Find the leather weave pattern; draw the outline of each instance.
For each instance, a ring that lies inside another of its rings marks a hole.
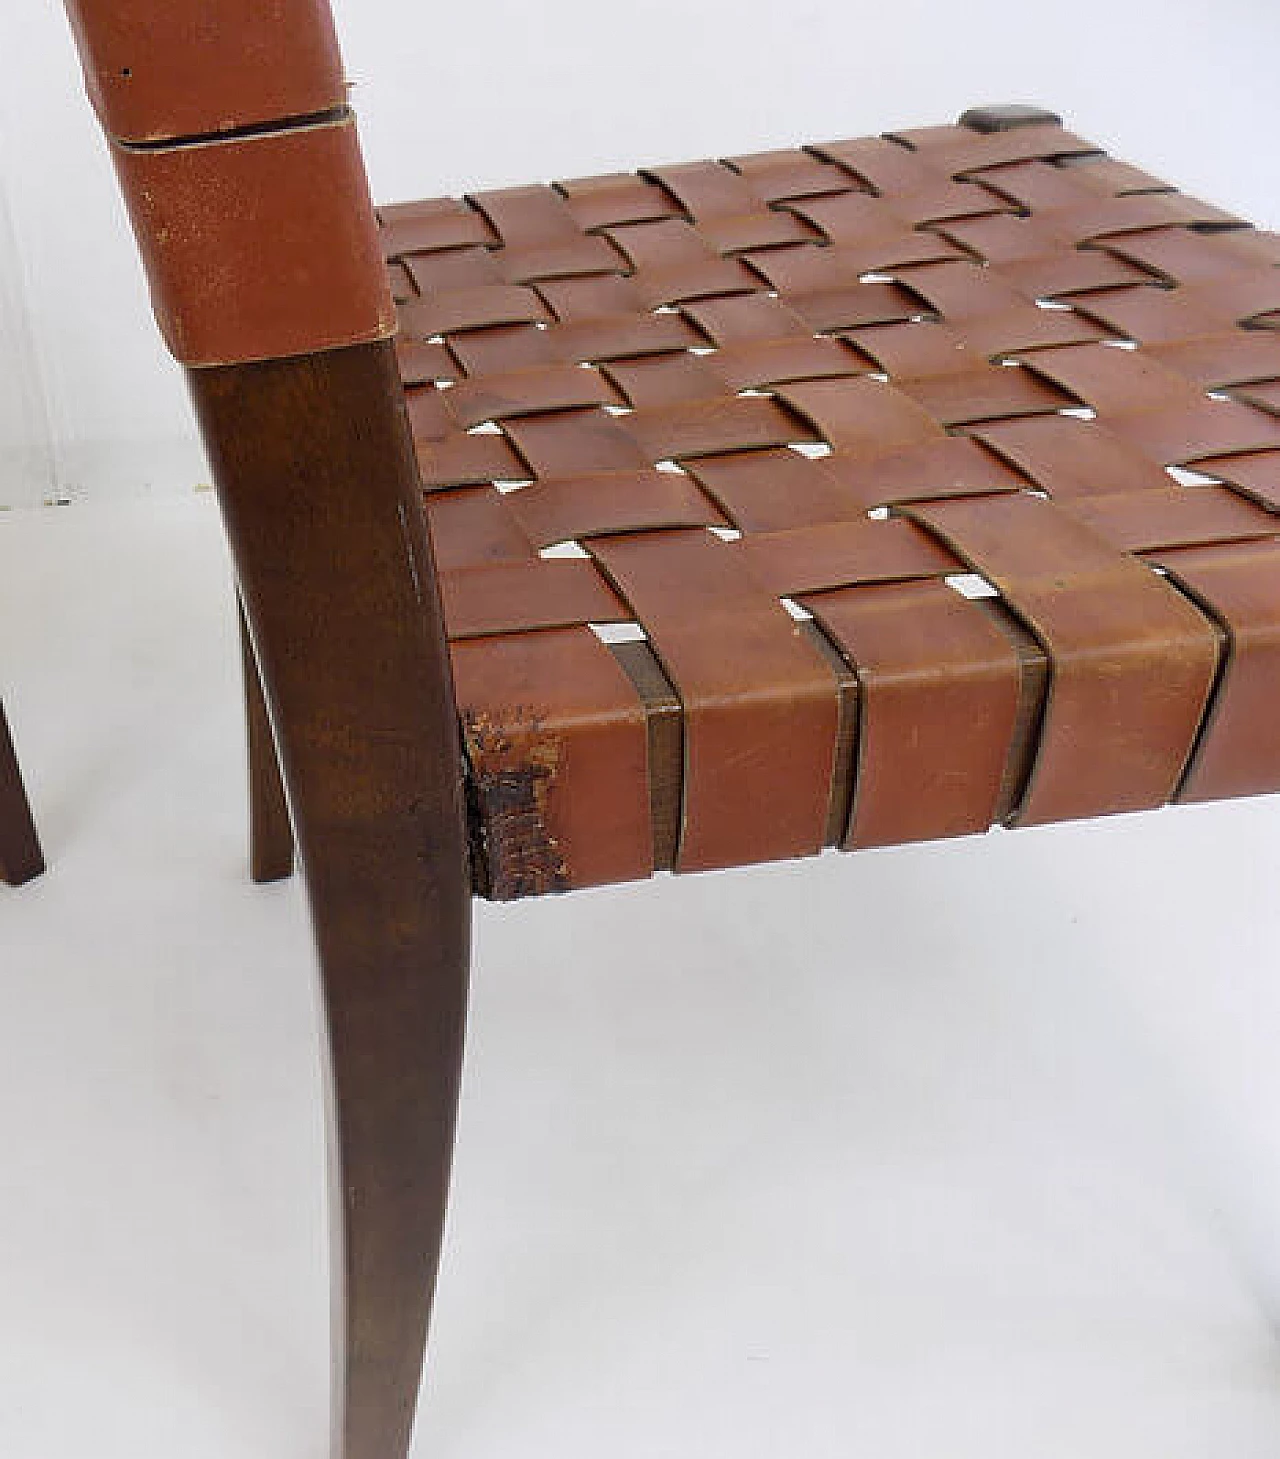
[[[401,319],[400,358],[442,582],[471,777],[482,890],[499,899],[628,878],[966,832],[1280,788],[1280,333],[1280,241],[1034,117],[1000,131],[951,126],[381,209],[381,240]]]

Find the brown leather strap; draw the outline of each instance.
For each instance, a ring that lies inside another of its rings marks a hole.
[[[1228,637],[1226,663],[1199,746],[1179,795],[1180,800],[1196,801],[1280,790],[1280,729],[1276,717],[1280,699],[1280,613],[1277,608],[1280,579],[1280,545],[1275,540],[1231,548],[1202,547],[1161,554],[1160,560],[1222,626]]]
[[[591,551],[649,632],[652,645],[679,693],[686,717],[683,825],[677,869],[699,870],[814,853],[823,845],[834,768],[839,710],[836,676],[779,605],[745,571],[739,555],[704,531],[685,531],[598,539]]]
[[[1280,513],[1280,451],[1247,453],[1216,459],[1201,459],[1197,468],[1208,474],[1234,486],[1274,512]]]
[[[1161,487],[1132,494],[1085,496],[1070,504],[1070,512],[1115,546],[1129,552],[1147,552],[1190,545],[1206,545],[1266,538],[1275,535],[1277,524],[1275,516],[1232,492],[1188,490],[1171,482]]]
[[[1184,597],[1135,559],[1122,553],[1054,503],[1026,495],[1003,495],[926,504],[911,509],[911,516],[934,531],[993,584],[1050,654],[1052,678],[1036,762],[1018,819],[1023,824],[1159,806],[1171,798],[1189,758],[1215,676],[1218,644],[1211,625]]]
[[[536,561],[513,562],[443,572],[441,582],[442,596],[452,635],[457,640],[510,632],[516,627],[526,632],[555,627],[628,621],[628,608],[590,563],[579,561]]]
[[[228,141],[155,149],[115,148],[115,162],[149,279],[157,322],[173,355],[186,365],[207,366],[276,358],[377,339],[395,332],[394,308],[382,271],[353,117],[347,114],[338,120]]]
[[[107,136],[125,143],[144,143],[197,137],[322,113],[341,107],[346,102],[341,60],[328,0],[200,0],[199,5],[169,0],[68,0],[67,7],[84,68],[86,88]]]
[[[283,0],[264,6],[253,0],[213,0],[197,6],[139,0],[67,0],[90,94],[107,134],[151,288],[156,317],[169,348],[184,365],[202,367],[266,360],[369,342],[395,333],[396,321],[353,119],[347,107],[328,0]]]
[[[452,645],[457,698],[471,767],[470,787],[482,840],[486,894],[499,900],[651,875],[653,868],[653,838],[648,786],[647,731],[644,710],[631,683],[605,645],[587,628],[568,628],[521,636],[470,640]]]
[[[995,818],[1019,702],[1019,658],[1013,643],[985,608],[942,582],[927,580],[862,587],[818,595],[805,601],[857,668],[861,697],[859,741],[853,808],[843,845],[850,849],[986,831]]]
[[[548,479],[511,494],[507,506],[530,540],[540,549],[576,538],[583,539],[620,532],[696,526],[728,526],[727,520],[683,473],[649,471]]]

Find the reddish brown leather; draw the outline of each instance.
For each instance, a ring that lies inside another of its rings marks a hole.
[[[1072,514],[1120,549],[1129,552],[1146,552],[1189,545],[1221,543],[1273,536],[1277,526],[1274,515],[1233,493],[1196,491],[1170,483],[1147,492],[1083,497],[1072,504]]]
[[[847,850],[985,831],[994,821],[1018,707],[1020,666],[1016,647],[985,609],[937,579],[854,588],[822,594],[806,601],[857,668],[861,695],[859,752],[852,812],[843,843]]]
[[[156,317],[166,342],[181,364],[198,367],[254,362],[358,344],[392,335],[397,325],[352,115],[347,111],[340,58],[328,0],[202,0],[197,6],[154,0],[66,0],[89,91],[108,139],[149,281]]]
[[[977,830],[999,817],[1032,822],[1272,785],[1277,771],[1257,719],[1276,698],[1269,635],[1280,614],[1272,573],[1280,492],[1280,244],[1224,213],[1106,155],[1046,118],[981,112],[982,130],[947,127],[382,209],[382,249],[401,301],[401,359],[452,636],[462,660],[461,703],[488,672],[582,737],[615,732],[624,703],[648,719],[649,760],[643,774],[632,743],[609,786],[558,761],[555,814],[576,816],[560,879],[497,874],[493,895],[604,876],[587,858],[592,835],[616,849],[624,825],[635,857],[648,832],[634,808],[647,798],[658,865],[688,868]],[[469,707],[512,720],[516,746],[533,743],[507,689]],[[492,748],[464,729],[473,763],[491,763]],[[990,586],[954,581],[977,570]]]
[[[579,561],[536,561],[510,562],[443,572],[441,578],[442,597],[453,641],[524,630],[627,621],[631,613],[626,604],[590,564]]]
[[[1235,487],[1275,513],[1280,511],[1280,451],[1235,454],[1230,457],[1203,459],[1197,464],[1197,469]]]
[[[1160,554],[1161,563],[1216,617],[1228,636],[1225,666],[1205,733],[1178,797],[1191,802],[1280,790],[1280,620],[1280,544],[1273,540],[1244,546],[1195,548]]]
[[[197,5],[172,0],[67,0],[67,8],[83,63],[88,94],[109,137],[126,143],[173,141],[326,112],[345,104],[342,65],[328,0],[203,0]]]
[[[592,542],[592,553],[647,628],[654,649],[680,695],[685,721],[683,820],[676,866],[680,870],[699,870],[816,853],[823,845],[834,763],[839,712],[837,677],[772,598],[754,583],[737,552],[705,533],[694,531],[606,537]]]
[[[1021,494],[943,502],[913,508],[915,518],[935,531],[977,571],[992,582],[1050,655],[1052,676],[1036,760],[1018,818],[1024,824],[1160,806],[1172,796],[1191,753],[1217,669],[1217,642],[1212,626],[1185,599],[1135,559],[1115,550],[1084,524],[1050,502]]]
[[[704,493],[699,491],[685,474],[648,470],[572,477],[532,483],[527,488],[511,493],[506,504],[530,541],[540,549],[574,538],[583,539],[624,532],[700,526],[729,526],[727,519]]]
[[[653,870],[645,714],[632,685],[605,646],[586,628],[569,628],[512,637],[470,640],[453,644],[454,673],[470,761],[470,794],[483,857],[479,888],[497,900],[648,876]]]
[[[755,578],[777,599],[814,594],[843,586],[906,579],[936,577],[963,570],[959,559],[906,520],[873,521],[864,517],[860,520],[743,536],[737,548]]]
[[[383,272],[353,117],[346,113],[337,120],[235,139],[152,149],[114,148],[114,159],[147,272],[157,321],[173,355],[187,366],[209,366],[283,357],[386,337],[396,330],[394,307]]]

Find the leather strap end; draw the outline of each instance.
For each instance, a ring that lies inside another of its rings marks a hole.
[[[331,111],[346,102],[341,59],[329,3],[324,0],[205,0],[199,6],[166,0],[67,0],[67,10],[81,58],[89,97],[109,138],[130,143],[158,142],[197,137]]]
[[[114,147],[114,160],[148,276],[157,320],[168,347],[181,364],[196,368],[300,355],[389,337],[396,332],[395,310],[381,260],[374,216],[352,114],[344,112],[339,118],[312,125],[168,148]]]

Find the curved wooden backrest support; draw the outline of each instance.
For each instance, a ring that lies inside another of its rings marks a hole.
[[[149,278],[159,325],[189,379],[232,545],[243,606],[265,689],[310,895],[328,1017],[336,1205],[336,1451],[347,1459],[387,1459],[404,1454],[416,1396],[447,1187],[466,998],[470,897],[456,713],[416,467],[390,336],[396,324],[326,0],[68,0],[90,94],[106,131]]]

